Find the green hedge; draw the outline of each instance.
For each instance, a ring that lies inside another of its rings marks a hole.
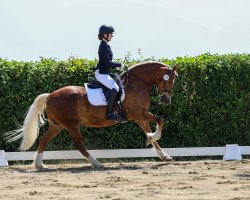
[[[159,98],[153,87],[151,92],[152,102],[150,109],[151,112],[163,117],[165,122],[162,138],[159,143],[164,147],[218,146],[224,145],[230,143],[236,143],[240,145],[250,145],[250,135],[249,131],[250,117],[249,108],[250,54],[211,55],[209,54],[204,54],[196,57],[181,57],[173,60],[161,59],[160,61],[172,65],[178,64],[179,68],[179,75],[174,90],[174,94],[171,105],[167,106],[159,104]],[[42,59],[36,62],[25,62],[9,61],[4,59],[0,59],[0,133],[16,129],[23,123],[24,117],[29,107],[40,93],[51,92],[61,87],[68,85],[81,85],[88,80],[88,76],[92,73],[97,61],[75,58],[71,57],[65,61],[57,61],[54,59]],[[81,128],[85,143],[88,149],[114,148],[145,148],[145,137],[138,125],[133,122],[128,123],[106,128],[101,128],[97,129],[85,127]],[[65,130],[61,134],[48,145],[47,150],[51,150],[74,149],[71,140]],[[10,143],[6,143],[1,133],[0,135],[0,149],[4,149],[7,151],[15,151],[19,148],[20,141]],[[130,60],[125,65],[130,66],[141,61]],[[185,92],[182,88],[183,83],[187,83],[187,89]],[[41,129],[40,134],[44,133],[47,127],[46,126]],[[32,148],[34,151],[37,147],[37,143]],[[151,128],[156,129],[153,123]]]

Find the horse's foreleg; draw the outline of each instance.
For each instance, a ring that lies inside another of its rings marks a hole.
[[[156,122],[157,124],[156,130],[153,134],[151,131],[146,133],[147,138],[146,145],[152,144],[154,142],[160,139],[161,137],[161,135],[164,123],[164,119],[161,118],[148,112],[149,111],[144,111],[144,112],[141,117],[140,121],[152,122]]]
[[[163,151],[162,150],[158,143],[157,142],[153,142],[152,144],[156,152],[163,162],[164,161],[172,161],[173,160],[171,156],[170,156],[166,153]]]
[[[79,150],[86,159],[95,167],[100,168],[104,167],[104,165],[99,162],[93,157],[88,153],[83,144],[82,137],[80,132],[80,128],[71,128],[73,129],[68,129],[68,130],[70,134],[73,139],[75,147]]]
[[[156,141],[152,143],[152,144],[154,148],[154,149],[162,161],[169,161],[173,160],[172,157],[171,158],[168,154],[163,151],[162,150],[161,148]],[[137,121],[137,122],[145,134],[147,135],[147,134],[152,132],[148,122],[146,121]]]
[[[49,125],[49,127],[47,131],[45,133],[39,140],[39,145],[37,151],[36,156],[33,163],[37,169],[47,168],[48,167],[44,165],[42,160],[43,152],[44,151],[47,144],[49,142],[59,133],[62,129],[60,125]]]

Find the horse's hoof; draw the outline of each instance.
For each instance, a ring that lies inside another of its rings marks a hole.
[[[168,155],[161,157],[161,160],[164,161],[173,161],[173,158]]]
[[[38,170],[48,169],[48,166],[44,165],[45,164],[39,165],[35,164],[35,168]]]
[[[104,165],[100,163],[101,164],[95,165],[94,166],[95,168],[100,169],[104,169],[105,166]]]

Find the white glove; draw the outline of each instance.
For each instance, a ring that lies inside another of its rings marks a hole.
[[[121,65],[120,69],[123,70],[124,68],[124,64],[122,62]]]

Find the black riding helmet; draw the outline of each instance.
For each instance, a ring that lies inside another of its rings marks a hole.
[[[102,25],[99,29],[99,35],[102,35],[111,33],[115,32],[113,27],[112,26]]]

